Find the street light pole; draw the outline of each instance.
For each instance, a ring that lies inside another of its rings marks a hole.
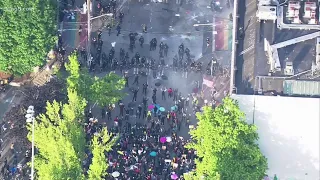
[[[35,157],[33,156],[35,156],[34,149],[35,145],[34,144],[34,136],[35,122],[34,124],[35,119],[33,117],[32,122],[32,150],[31,154],[32,152],[32,157],[30,158],[32,158],[31,162],[32,160],[31,165],[31,180],[34,180],[34,161]]]
[[[34,161],[35,157],[33,156],[35,156],[34,149],[35,148],[34,139],[35,122],[34,113],[34,106],[29,106],[27,112],[28,113],[24,116],[27,118],[26,121],[28,123],[32,123],[32,144],[31,165],[31,180],[34,180]]]
[[[91,54],[90,56],[91,52],[91,12],[92,8],[91,4],[91,0],[87,0],[87,39],[88,37],[87,42],[87,59],[90,59],[91,58]]]

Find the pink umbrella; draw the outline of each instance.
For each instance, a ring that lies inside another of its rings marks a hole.
[[[175,180],[179,178],[177,174],[172,174],[171,177],[172,180]]]
[[[150,110],[154,109],[155,106],[151,104],[151,105],[148,106],[149,111]]]
[[[161,136],[160,141],[162,144],[166,143],[166,137],[162,137]]]

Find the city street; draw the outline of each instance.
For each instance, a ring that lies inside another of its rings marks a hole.
[[[172,64],[172,60],[174,56],[178,55],[178,46],[183,43],[185,47],[190,49],[192,58],[196,61],[199,59],[204,62],[204,67],[210,61],[213,53],[225,67],[229,67],[230,51],[228,43],[228,36],[224,36],[220,34],[230,30],[230,26],[226,27],[226,18],[229,14],[226,9],[222,14],[226,17],[214,17],[216,13],[211,11],[203,2],[195,6],[187,5],[179,6],[175,4],[155,3],[140,3],[136,1],[128,1],[121,7],[124,14],[123,22],[121,25],[121,34],[116,37],[117,31],[113,28],[110,37],[108,34],[108,30],[104,29],[102,34],[103,46],[102,51],[108,53],[114,43],[115,45],[115,58],[120,59],[120,47],[129,52],[130,60],[137,51],[141,57],[145,56],[148,59],[152,58],[159,61],[159,46],[156,51],[149,51],[149,48],[151,39],[156,38],[158,42],[158,46],[162,42],[169,45],[168,57],[165,58],[166,64]],[[143,97],[142,92],[142,84],[148,82],[148,94],[149,104],[152,104],[152,90],[156,87],[155,83],[161,82],[161,86],[157,87],[157,103],[168,111],[174,104],[173,99],[167,100],[161,100],[161,87],[177,89],[185,97],[192,92],[196,86],[195,81],[203,82],[201,73],[194,73],[188,74],[188,78],[169,69],[164,70],[164,75],[168,76],[168,80],[163,80],[155,79],[150,75],[146,77],[139,76],[139,85],[132,85],[134,78],[132,67],[128,73],[130,75],[129,82],[129,87],[124,90],[128,95],[123,101],[126,104],[136,108],[140,104],[141,106]],[[132,54],[129,50],[129,33],[138,33],[137,39],[142,35],[144,39],[144,44],[141,48],[137,40],[136,46]],[[224,76],[215,80],[218,93],[222,97],[229,81]],[[132,103],[133,89],[139,89],[137,101]],[[183,127],[180,132],[182,136],[188,136],[188,127]],[[100,119],[101,110],[95,106],[93,113]],[[142,24],[147,25],[148,29],[147,33],[142,33]],[[193,24],[209,24],[209,26],[195,28]],[[209,47],[205,44],[208,37],[212,40]],[[223,38],[215,42],[216,34]],[[117,107],[112,118],[119,114]],[[193,114],[191,105],[187,113]],[[219,25],[211,25],[217,19]],[[215,51],[215,47],[223,47],[219,51]],[[107,122],[109,127],[114,122]],[[102,76],[106,73],[101,73],[97,76]],[[195,117],[191,123],[195,124]],[[106,118],[101,122],[106,123]],[[122,74],[118,70],[116,74]],[[218,30],[217,34],[212,32]],[[95,52],[94,47],[92,52]],[[136,122],[141,122],[141,119]]]
[[[238,28],[243,28],[243,34],[238,33],[238,37],[239,41],[237,48],[236,66],[237,68],[235,80],[236,85],[238,93],[251,93],[253,89],[254,83],[253,85],[254,79],[254,66],[256,57],[255,50],[256,44],[257,22],[255,15],[256,11],[256,2],[253,0],[247,0],[242,3],[239,3],[238,11],[239,15]]]
[[[174,57],[178,55],[178,49],[179,45],[183,44],[185,48],[189,48],[192,60],[202,62],[205,68],[214,56],[222,67],[227,70],[230,66],[230,38],[230,29],[232,29],[228,16],[232,10],[227,8],[220,12],[213,11],[207,7],[210,4],[200,0],[196,1],[192,4],[177,5],[174,0],[169,3],[141,2],[130,0],[132,1],[122,1],[118,6],[118,10],[124,13],[124,17],[121,26],[121,34],[116,36],[117,31],[113,27],[110,37],[107,29],[102,29],[103,32],[101,37],[103,41],[102,52],[108,54],[113,44],[115,47],[115,58],[120,59],[120,48],[123,48],[127,53],[129,50],[129,33],[138,33],[137,40],[141,35],[145,40],[142,48],[137,41],[133,53],[129,52],[130,60],[137,51],[141,57],[145,56],[149,60],[152,58],[159,61],[159,46],[160,42],[167,44],[169,48],[167,57],[165,57],[165,64],[171,65]],[[140,122],[151,124],[144,119],[136,117],[135,112],[138,106],[142,104],[144,96],[142,92],[143,87],[142,83],[148,83],[147,95],[148,101],[148,105],[152,104],[152,91],[157,87],[156,102],[168,112],[177,102],[173,101],[173,98],[168,99],[168,93],[166,93],[166,99],[162,99],[161,88],[167,88],[177,89],[180,94],[185,98],[189,98],[190,104],[186,109],[185,113],[191,115],[190,124],[196,124],[193,108],[191,103],[193,99],[191,95],[195,88],[201,88],[202,80],[202,74],[189,71],[186,73],[176,72],[169,68],[164,69],[163,74],[169,78],[166,80],[152,77],[152,72],[147,76],[140,75],[138,84],[133,85],[135,77],[133,68],[128,69],[129,79],[129,87],[123,90],[127,95],[124,97],[123,102],[127,108],[131,108],[134,112],[130,117],[129,122],[133,124]],[[81,14],[75,7],[74,18],[66,15],[61,29],[63,42],[67,56],[76,48],[85,47],[87,42],[87,14]],[[217,101],[221,101],[224,96],[226,89],[228,89],[229,78],[224,75],[220,77],[213,77],[217,94]],[[102,118],[101,109],[98,105],[91,104],[93,115],[99,119],[99,123],[105,124],[109,127],[113,127],[113,119],[120,115],[119,108],[115,108],[112,112],[112,120],[107,121],[107,117]],[[1,120],[16,98],[15,91],[10,91],[2,97],[0,107],[0,114]],[[8,158],[8,161],[12,166],[13,156],[10,150],[10,144],[16,139],[10,139],[3,142],[2,155]],[[22,146],[17,142],[15,142],[16,159],[20,160],[24,157]],[[177,135],[188,138],[189,126],[183,124]],[[150,51],[150,42],[153,37],[157,39],[158,45],[156,51]],[[10,124],[8,121],[3,128],[4,136],[10,131]],[[133,101],[133,90],[139,89],[136,101]],[[147,27],[147,33],[142,33],[142,26],[144,23]],[[107,72],[99,73],[95,72],[91,74],[101,77]],[[92,38],[96,36],[97,28],[92,31]],[[80,7],[83,2],[77,1],[75,6]],[[91,50],[94,54],[96,50],[93,45]],[[116,74],[123,75],[120,71],[116,70]],[[207,37],[211,42],[207,45]],[[165,121],[165,127],[170,126]],[[201,24],[195,28],[194,24]],[[81,26],[82,32],[78,31]]]

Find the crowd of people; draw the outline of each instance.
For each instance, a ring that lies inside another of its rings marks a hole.
[[[208,105],[214,107],[216,103],[213,94],[204,94],[201,90],[200,80],[190,84],[189,87],[192,91],[188,93],[173,87],[165,87],[162,83],[152,85],[148,84],[148,75],[152,75],[154,80],[160,79],[164,81],[170,81],[164,72],[167,71],[174,71],[186,78],[189,72],[204,74],[212,74],[212,61],[206,66],[201,62],[197,62],[192,58],[190,49],[182,43],[178,47],[177,53],[171,61],[168,57],[169,45],[154,38],[149,42],[148,48],[145,44],[144,34],[148,33],[146,25],[142,25],[142,36],[134,32],[129,33],[129,47],[121,47],[119,53],[116,52],[114,43],[109,51],[105,51],[104,42],[102,38],[102,31],[98,31],[96,36],[91,40],[92,46],[91,53],[87,54],[86,48],[81,48],[77,51],[79,59],[80,65],[88,67],[90,72],[105,72],[114,71],[121,72],[125,80],[125,87],[132,91],[132,102],[126,102],[122,99],[116,104],[111,104],[106,107],[101,107],[101,116],[94,114],[91,109],[86,112],[87,118],[87,122],[86,129],[88,142],[107,125],[110,135],[118,139],[111,151],[107,152],[106,160],[109,165],[105,179],[145,179],[149,180],[158,179],[183,179],[183,174],[195,170],[196,166],[194,160],[197,156],[197,152],[184,146],[189,142],[187,132],[190,129],[194,128],[195,116],[195,112],[201,111],[201,106]],[[106,26],[109,37],[113,28],[117,31],[115,35],[121,34],[121,26],[124,16],[123,12],[116,12],[117,3],[111,0],[109,4],[104,4],[98,1],[98,10],[105,13],[112,13],[119,23],[112,27],[110,23]],[[141,56],[137,49],[137,43],[140,48],[147,48],[151,51],[159,51],[159,55],[157,58]],[[85,164],[89,164],[92,155],[88,150],[88,154]],[[139,80],[142,76],[147,78],[143,78],[142,91],[139,88]],[[128,72],[133,68],[133,82]],[[141,103],[139,97],[143,97]],[[161,100],[157,99],[161,96]]]
[[[132,102],[125,102],[121,100],[116,104],[111,104],[107,107],[102,107],[101,112],[101,116],[93,115],[91,111],[87,112],[88,125],[87,127],[88,139],[104,128],[101,122],[107,121],[109,131],[113,137],[119,137],[119,138],[113,149],[107,153],[107,160],[109,164],[107,179],[183,179],[183,174],[195,170],[196,166],[194,160],[197,156],[196,151],[184,147],[188,142],[187,138],[183,136],[184,132],[194,127],[195,113],[201,111],[201,107],[205,105],[214,106],[215,104],[212,98],[208,101],[208,97],[201,93],[199,81],[194,84],[189,86],[193,91],[185,95],[176,88],[167,88],[164,86],[155,84],[153,88],[145,81],[142,85],[142,91],[139,90],[139,80],[142,75],[147,76],[151,71],[154,79],[160,79],[164,80],[167,78],[163,72],[164,68],[183,74],[185,72],[190,70],[198,73],[206,73],[202,69],[202,63],[197,63],[191,60],[190,50],[182,44],[178,47],[178,54],[174,59],[172,65],[168,65],[165,61],[167,57],[169,46],[163,42],[157,43],[157,39],[153,38],[150,43],[150,51],[155,51],[159,47],[159,61],[153,58],[148,59],[137,52],[133,56],[130,62],[130,51],[125,52],[124,48],[120,48],[119,61],[117,57],[113,46],[108,55],[102,50],[103,41],[101,37],[103,32],[98,32],[97,36],[93,38],[92,42],[96,52],[88,58],[85,49],[80,50],[79,55],[84,61],[92,72],[96,71],[97,67],[103,71],[120,71],[124,76],[125,82],[125,87],[132,91]],[[143,36],[137,37],[138,33],[129,33],[129,48],[135,49],[136,40],[138,39],[140,47],[144,47],[144,40]],[[132,68],[141,73],[134,73],[134,79],[130,80],[127,70]],[[138,96],[143,97],[140,105],[139,99]],[[89,153],[88,158],[93,157]],[[101,121],[97,120],[101,117]],[[161,97],[161,100],[156,98]]]

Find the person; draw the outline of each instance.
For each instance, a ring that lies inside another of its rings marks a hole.
[[[166,100],[166,98],[165,94],[167,90],[164,86],[162,89],[161,87],[162,95],[162,100]]]
[[[148,100],[148,98],[147,97],[143,97],[143,104],[144,108],[146,108]]]
[[[142,108],[140,104],[138,107],[138,115],[137,115],[139,119],[141,118],[142,110]]]
[[[153,103],[156,104],[156,94],[153,94],[152,97]]]
[[[124,77],[125,79],[125,87],[129,87],[128,82],[129,78],[127,74],[126,73]]]
[[[116,30],[117,28],[117,36],[121,35],[120,34],[120,30],[121,30],[120,24],[118,24]]]
[[[148,84],[146,83],[143,84],[143,89],[142,93],[145,95],[147,95],[147,90]]]
[[[104,119],[106,114],[106,111],[104,107],[102,107],[101,110],[101,115],[102,119]]]
[[[142,35],[139,39],[140,45],[142,47],[143,47],[144,39]]]
[[[82,26],[80,24],[78,31],[79,37],[81,35],[82,31]]]
[[[124,116],[124,104],[121,100],[119,104],[120,112],[120,116]]]
[[[120,23],[121,25],[124,15],[124,13],[122,12],[120,12],[119,17]]]
[[[168,97],[171,98],[172,96],[173,90],[174,89],[170,88],[166,91],[168,91]]]
[[[169,48],[167,44],[165,44],[164,47],[164,56],[167,57],[168,53],[168,48]]]
[[[134,80],[133,85],[135,84],[139,85],[139,77],[140,76],[136,75]]]
[[[139,90],[140,89],[134,89],[133,92],[134,93],[133,96],[132,102],[137,100],[137,94]]]
[[[154,45],[153,40],[153,38],[150,42],[150,51],[154,50],[153,49],[153,43]]]
[[[142,29],[144,33],[147,33],[147,26],[144,24],[142,24]]]
[[[102,32],[100,29],[98,32],[98,36],[97,34],[98,38],[98,41],[101,40]]]
[[[153,46],[154,50],[156,50],[157,44],[157,39],[155,38],[153,38]]]
[[[159,45],[160,51],[163,51],[164,49],[164,43],[162,42],[161,41]]]

